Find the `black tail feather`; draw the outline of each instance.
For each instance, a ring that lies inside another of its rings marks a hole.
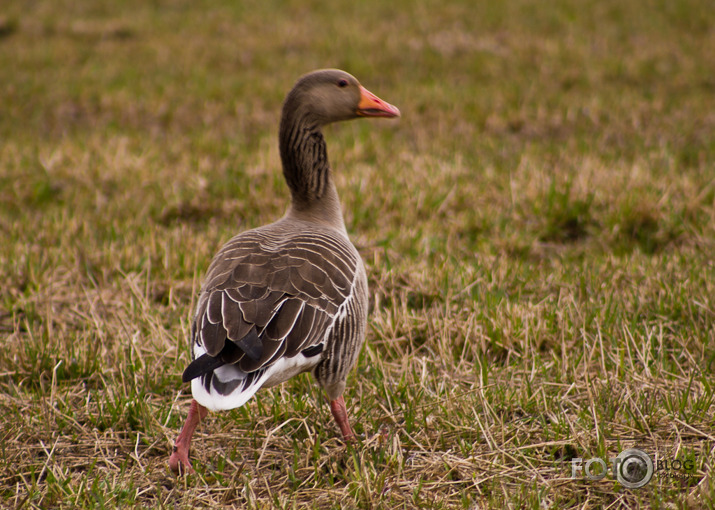
[[[254,326],[252,327],[248,334],[243,338],[237,342],[227,339],[223,348],[219,354],[215,357],[205,354],[193,360],[187,367],[183,373],[182,378],[182,382],[188,382],[194,379],[210,372],[228,363],[236,363],[243,355],[240,351],[256,362],[260,359],[263,353],[263,346]]]
[[[198,377],[213,371],[226,363],[224,360],[217,357],[213,357],[207,354],[204,354],[191,362],[184,371],[182,377],[182,381],[186,383]]]

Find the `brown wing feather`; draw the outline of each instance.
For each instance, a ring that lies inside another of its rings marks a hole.
[[[281,306],[280,310],[270,322],[264,330],[263,335],[274,340],[283,340],[293,328],[305,304],[304,301],[297,299],[287,299]]]
[[[218,356],[228,339],[236,343],[246,336],[255,325],[262,346],[260,360],[243,355],[234,355],[242,370],[249,372],[275,362],[281,356],[291,357],[308,348],[321,342],[334,321],[339,308],[349,295],[357,267],[356,252],[347,242],[334,236],[318,235],[308,232],[298,236],[271,232],[270,226],[240,234],[226,244],[215,258],[210,267],[200,296],[194,325],[196,342],[200,343],[209,355]]]
[[[229,297],[226,292],[215,292],[222,296],[222,307],[221,312],[223,320],[223,325],[227,332],[228,338],[236,342],[245,337],[253,326],[252,322],[245,320],[241,313],[236,313],[235,307],[239,304]]]

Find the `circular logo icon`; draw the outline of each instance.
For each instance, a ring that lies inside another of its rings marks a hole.
[[[633,448],[622,451],[616,458],[616,477],[619,483],[627,488],[633,489],[643,487],[653,478],[654,468],[653,462],[649,455],[639,449]]]

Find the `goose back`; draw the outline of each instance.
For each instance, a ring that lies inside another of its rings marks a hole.
[[[363,343],[367,310],[367,282],[361,257],[341,230],[287,217],[275,223],[239,234],[225,244],[212,261],[200,294],[192,329],[194,362],[186,370],[201,364],[199,360],[220,359],[219,367],[211,366],[192,383],[204,398],[197,401],[211,409],[223,409],[246,400],[261,387],[277,384],[300,372],[313,369],[316,379],[328,390],[344,381]],[[249,341],[247,348],[237,348],[245,340]],[[251,345],[256,347],[251,357]]]

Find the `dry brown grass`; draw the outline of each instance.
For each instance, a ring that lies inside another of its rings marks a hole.
[[[0,21],[0,277],[0,506],[10,508],[713,508],[715,309],[715,210],[713,85],[715,18],[706,0],[534,4],[517,0],[503,3],[306,3],[36,2],[31,13],[14,4]],[[280,101],[293,80],[308,69],[342,66],[404,112],[400,123],[354,123],[328,129],[327,138],[349,229],[368,266],[371,294],[368,344],[348,385],[346,399],[362,442],[346,448],[339,440],[323,396],[307,375],[260,394],[242,409],[211,416],[198,430],[193,449],[197,475],[179,480],[168,472],[167,457],[190,398],[179,376],[189,358],[186,340],[192,303],[211,255],[233,233],[280,217],[287,201],[275,143]],[[628,491],[610,476],[598,481],[571,478],[571,458],[611,457],[634,445],[661,460],[692,460],[690,471],[659,470],[646,488]]]

